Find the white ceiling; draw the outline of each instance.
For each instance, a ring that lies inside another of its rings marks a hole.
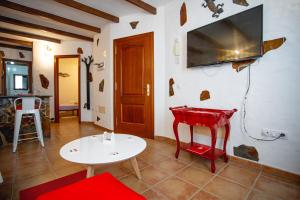
[[[108,23],[114,23],[109,21],[64,5],[56,2],[53,0],[8,0],[13,2],[29,7],[33,8],[53,14],[69,19],[100,28],[104,25]],[[59,23],[45,18],[32,15],[10,9],[6,8],[0,6],[0,15],[28,22],[53,28],[90,37],[92,37],[95,33],[90,31]],[[78,2],[119,17],[121,17],[132,14],[140,13],[149,14],[145,11],[129,3],[124,0],[75,0]],[[14,25],[0,22],[0,27],[5,28],[26,32],[32,33],[49,37],[51,37],[63,40],[76,40],[76,39],[43,31]],[[163,6],[175,0],[143,0],[147,3],[157,8],[158,7]],[[25,40],[29,39],[16,36],[0,33],[0,36],[9,36],[9,38],[13,38]]]

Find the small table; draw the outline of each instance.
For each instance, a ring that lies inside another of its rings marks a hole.
[[[175,118],[173,124],[173,130],[175,135],[177,146],[175,157],[178,158],[180,150],[180,142],[178,132],[178,123],[184,123],[190,125],[191,143],[181,147],[185,150],[189,152],[207,159],[211,160],[211,172],[214,173],[216,168],[215,167],[215,160],[219,157],[223,156],[225,162],[229,161],[228,160],[226,149],[227,142],[230,132],[230,122],[229,120],[234,113],[238,109],[226,110],[212,109],[200,108],[196,108],[184,106],[170,108]],[[211,146],[195,143],[193,140],[193,126],[205,126],[210,128],[211,134]],[[217,128],[224,126],[226,131],[223,145],[223,149],[215,148],[217,132]]]
[[[145,140],[139,137],[131,135],[125,134],[114,134],[114,142],[108,143],[103,143],[103,133],[98,135],[94,135],[81,138],[75,140],[70,142],[63,146],[60,150],[60,155],[66,160],[73,162],[87,165],[87,178],[94,175],[94,166],[97,165],[114,163],[130,159],[131,163],[136,174],[139,179],[141,179],[141,176],[136,158],[137,155],[144,151],[146,144]]]

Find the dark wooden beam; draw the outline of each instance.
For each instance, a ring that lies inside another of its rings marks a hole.
[[[96,9],[72,0],[55,0],[55,1],[65,5],[76,9],[93,15],[103,18],[107,20],[109,20],[113,22],[118,23],[119,22],[119,18],[115,16],[110,14]]]
[[[46,31],[66,36],[83,40],[90,41],[92,42],[93,40],[93,38],[80,35],[64,31],[52,28],[47,27],[45,26],[34,24],[27,22],[10,18],[4,16],[0,16],[0,21],[7,23],[8,23],[12,24],[29,28],[37,29]]]
[[[157,11],[156,8],[147,3],[146,3],[141,0],[125,0],[128,2],[135,5],[136,6],[142,9],[143,9],[148,12],[152,14],[156,15]]]
[[[97,27],[89,25],[75,21],[65,18],[49,13],[39,10],[25,6],[12,2],[5,0],[0,0],[0,6],[8,8],[22,12],[33,15],[43,17],[49,19],[65,24],[83,29],[99,33],[101,32],[101,29]]]
[[[48,37],[34,34],[30,33],[23,32],[9,29],[1,28],[0,27],[0,32],[3,33],[15,35],[23,37],[31,38],[35,39],[48,41],[56,43],[61,43],[61,41],[59,39],[53,38]]]
[[[0,43],[0,47],[11,48],[21,50],[32,51],[32,47],[27,47],[14,45],[2,43]]]
[[[0,41],[8,42],[12,43],[17,44],[28,47],[32,47],[33,45],[33,43],[29,41],[19,40],[5,37],[1,37],[0,35]]]

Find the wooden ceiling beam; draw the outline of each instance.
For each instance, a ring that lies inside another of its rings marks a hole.
[[[15,45],[8,44],[2,43],[0,43],[0,47],[9,48],[10,48],[21,50],[32,51],[32,47],[27,47]]]
[[[62,4],[76,9],[93,15],[100,17],[113,22],[117,23],[119,22],[119,18],[115,16],[110,14],[96,9],[72,0],[54,0],[57,2]]]
[[[53,38],[48,37],[34,34],[30,33],[23,32],[10,29],[2,28],[0,28],[0,33],[3,33],[15,35],[28,38],[32,38],[35,39],[48,41],[56,43],[61,43],[61,41],[59,39]]]
[[[47,27],[45,26],[34,24],[27,22],[11,18],[9,18],[4,16],[0,16],[0,21],[7,23],[8,23],[24,27],[31,28],[35,29],[42,30],[66,36],[83,40],[90,41],[92,42],[93,40],[93,38],[80,35],[64,31],[52,28]]]
[[[49,13],[39,10],[25,6],[12,2],[5,0],[0,0],[0,6],[12,9],[18,11],[33,15],[42,17],[53,20],[57,22],[72,26],[83,29],[99,33],[101,32],[101,29],[97,27],[89,25],[79,22],[75,21],[65,18]]]
[[[148,12],[154,15],[158,14],[157,13],[157,9],[149,4],[145,2],[144,2],[141,0],[124,0],[126,1],[142,9],[143,9]]]
[[[1,37],[0,35],[0,41],[2,41],[12,43],[17,44],[28,47],[32,47],[33,45],[33,43],[29,41],[27,41],[15,39],[5,37]]]

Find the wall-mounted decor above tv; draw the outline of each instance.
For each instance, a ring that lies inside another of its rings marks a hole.
[[[245,11],[241,13],[234,15],[213,23],[191,31],[187,33],[187,67],[205,66],[210,65],[228,62],[247,60],[253,58],[262,57],[263,13],[263,5],[261,5]]]

